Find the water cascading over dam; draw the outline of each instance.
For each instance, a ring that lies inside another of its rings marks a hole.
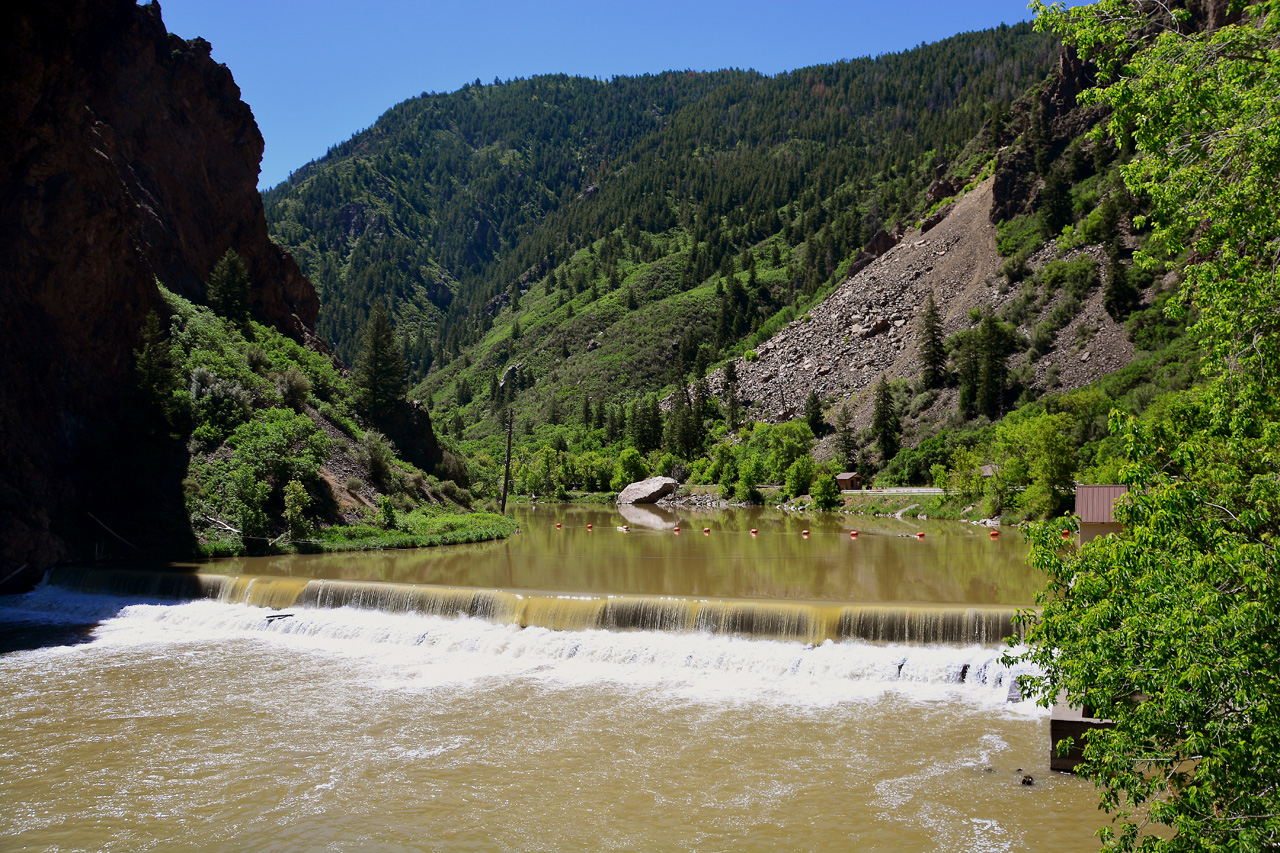
[[[881,643],[992,645],[1021,634],[1015,621],[1016,607],[920,606],[698,598],[648,595],[569,595],[495,589],[474,589],[419,584],[82,568],[59,568],[50,573],[49,584],[73,591],[167,599],[205,599],[270,608],[354,608],[395,613],[474,617],[498,624],[566,631],[596,630],[632,630],[719,634],[820,644],[826,641],[856,640]]]

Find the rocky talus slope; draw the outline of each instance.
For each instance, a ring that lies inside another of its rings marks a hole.
[[[11,9],[0,32],[0,272],[0,531],[0,589],[29,582],[43,564],[91,552],[95,538],[133,538],[116,524],[132,502],[141,501],[160,514],[181,512],[182,458],[157,476],[154,494],[123,495],[109,483],[131,460],[115,438],[132,383],[133,354],[147,311],[163,309],[155,281],[198,301],[214,261],[230,247],[242,253],[251,274],[253,314],[300,340],[310,337],[319,305],[315,292],[289,255],[270,242],[257,186],[263,139],[227,68],[211,60],[209,43],[169,35],[155,3],[139,7],[133,0],[50,0]]]
[[[810,390],[834,405],[844,398],[855,403],[855,425],[869,426],[872,407],[871,388],[881,377],[915,379],[920,373],[918,336],[926,296],[931,292],[942,314],[945,335],[970,327],[969,310],[986,305],[996,310],[1016,296],[1017,289],[1004,287],[991,219],[993,178],[986,180],[956,202],[942,220],[926,231],[910,229],[895,244],[835,290],[829,297],[763,344],[752,362],[740,357],[735,363],[741,397],[754,418],[776,422],[800,416]],[[1054,350],[1036,363],[1037,376],[1043,379],[1054,364],[1058,365],[1058,389],[1080,387],[1124,366],[1135,354],[1123,328],[1103,311],[1101,287],[1095,288],[1075,319],[1057,335]],[[1076,347],[1077,328],[1084,323],[1094,330],[1084,346]],[[942,392],[933,407],[955,407],[955,391]],[[723,387],[723,370],[708,378],[714,394]],[[1054,257],[1052,246],[1032,260],[1033,267]]]

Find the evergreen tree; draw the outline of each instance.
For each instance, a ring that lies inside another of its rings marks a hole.
[[[872,423],[872,428],[877,440],[883,465],[887,463],[897,454],[901,437],[901,424],[890,386],[885,375],[883,373],[874,391],[874,409]]]
[[[176,393],[181,389],[181,382],[171,343],[163,330],[157,314],[149,310],[141,332],[141,347],[134,351],[136,383],[142,400],[142,409],[150,426],[159,431],[168,431],[178,426],[181,407]]]
[[[377,300],[363,334],[363,344],[352,376],[357,407],[377,424],[385,423],[404,402],[406,365],[398,342],[395,337],[390,317],[382,300]]]
[[[984,317],[979,332],[980,366],[975,402],[976,407],[981,413],[994,420],[999,416],[1003,407],[1003,397],[1008,371],[1006,362],[1011,336],[994,314],[987,312]]]
[[[821,436],[825,430],[825,424],[822,411],[821,402],[815,390],[811,390],[806,399],[804,409],[805,420],[814,435]]]
[[[853,427],[853,414],[848,401],[844,401],[841,405],[836,417],[836,429],[835,452],[837,460],[845,471],[853,471],[858,461],[858,445],[856,433]]]
[[[981,370],[980,356],[976,333],[972,330],[968,330],[954,338],[957,373],[959,381],[958,398],[958,409],[961,416],[967,420],[975,417],[978,411],[977,400],[977,392]]]
[[[920,383],[923,388],[936,388],[943,384],[947,357],[938,308],[931,292],[927,298],[924,308],[920,333],[920,358],[922,365]]]
[[[1046,235],[1051,238],[1057,237],[1066,225],[1072,224],[1073,213],[1070,184],[1058,169],[1052,169],[1045,178],[1045,182],[1037,202],[1043,229]]]
[[[631,419],[633,443],[641,453],[646,454],[662,446],[664,433],[662,416],[656,397],[650,395],[635,403]]]
[[[242,328],[247,328],[249,320],[250,279],[242,257],[233,249],[229,248],[216,263],[207,284],[206,293],[208,304],[214,311]]]
[[[455,391],[455,399],[456,405],[460,407],[469,404],[473,398],[473,393],[470,382],[466,376],[461,376],[456,380]]]
[[[737,430],[741,420],[741,406],[736,382],[727,382],[724,389],[725,401],[725,418],[727,427],[731,432]]]
[[[1123,322],[1140,303],[1140,293],[1131,280],[1129,272],[1123,264],[1114,259],[1110,262],[1108,279],[1104,289],[1103,305],[1108,314],[1118,322]]]

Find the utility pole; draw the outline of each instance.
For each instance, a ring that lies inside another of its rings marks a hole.
[[[510,480],[510,470],[512,439],[514,422],[514,413],[512,409],[508,409],[508,422],[506,456],[500,508],[501,514],[505,514],[505,510]]]

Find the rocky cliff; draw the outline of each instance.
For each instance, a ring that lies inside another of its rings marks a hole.
[[[155,281],[199,301],[213,263],[230,247],[242,253],[251,274],[253,314],[300,340],[310,338],[318,307],[316,293],[289,255],[270,242],[256,183],[264,141],[227,68],[211,60],[209,44],[168,35],[157,3],[139,7],[133,0],[51,0],[12,11],[0,39],[0,301],[0,591],[31,583],[42,565],[86,553],[99,540],[131,540],[148,535],[130,500],[146,500],[146,518],[181,513],[182,454],[172,454],[145,496],[113,494],[112,473],[128,467],[132,445],[118,442],[140,327],[148,310],[161,308]]]

